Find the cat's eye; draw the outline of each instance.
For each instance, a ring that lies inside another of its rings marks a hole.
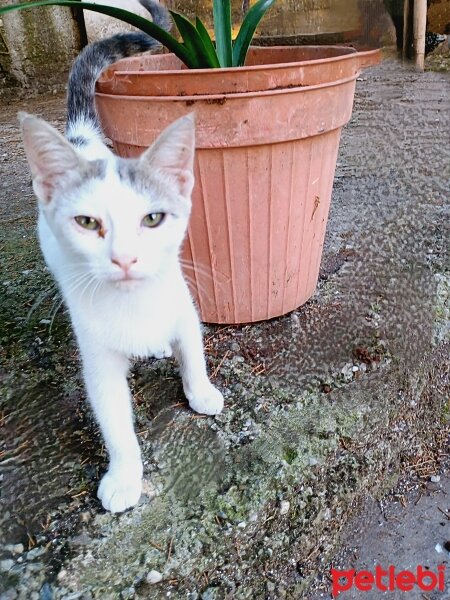
[[[151,228],[154,228],[160,225],[164,221],[165,217],[165,213],[150,213],[143,218],[142,223],[143,226]]]
[[[76,216],[74,220],[78,223],[77,224],[84,228],[92,231],[96,231],[100,230],[101,226],[98,220],[94,219],[95,218],[88,216],[82,215],[80,216]]]

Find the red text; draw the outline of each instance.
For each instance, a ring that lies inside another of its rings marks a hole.
[[[396,590],[405,591],[412,591],[416,585],[421,590],[425,592],[430,592],[434,590],[445,591],[445,565],[438,566],[436,573],[421,566],[417,567],[415,572],[405,570],[397,572],[395,566],[389,566],[386,570],[377,564],[374,572],[364,570],[356,572],[354,569],[346,570],[331,569],[332,587],[332,594],[335,599],[341,592],[346,591],[354,587],[363,592],[370,591],[375,588],[381,591],[392,591]]]

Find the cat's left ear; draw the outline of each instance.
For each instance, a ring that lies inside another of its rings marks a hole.
[[[139,162],[146,169],[154,167],[160,169],[174,178],[179,188],[180,194],[186,198],[190,197],[194,183],[193,169],[195,149],[195,125],[193,112],[177,120],[164,130],[148,150],[141,155]]]

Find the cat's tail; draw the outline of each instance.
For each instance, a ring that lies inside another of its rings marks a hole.
[[[66,137],[75,144],[82,143],[84,137],[100,133],[100,127],[95,105],[95,83],[103,69],[120,59],[127,57],[158,47],[160,43],[150,36],[142,32],[132,32],[113,35],[109,38],[95,42],[86,46],[76,59],[72,67],[68,81]],[[149,11],[155,24],[169,32],[172,24],[171,18],[166,8],[154,0],[138,0]]]

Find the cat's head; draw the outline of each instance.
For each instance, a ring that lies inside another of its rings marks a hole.
[[[95,279],[126,288],[156,277],[164,271],[166,265],[176,257],[185,234],[191,206],[191,194],[194,181],[193,168],[195,140],[194,121],[191,115],[183,117],[168,127],[152,145],[138,159],[123,159],[115,156],[104,148],[103,159],[87,160],[83,155],[83,147],[76,149],[48,123],[36,117],[21,113],[21,119],[24,144],[33,179],[33,187],[43,215],[63,251],[61,259],[91,274]]]

